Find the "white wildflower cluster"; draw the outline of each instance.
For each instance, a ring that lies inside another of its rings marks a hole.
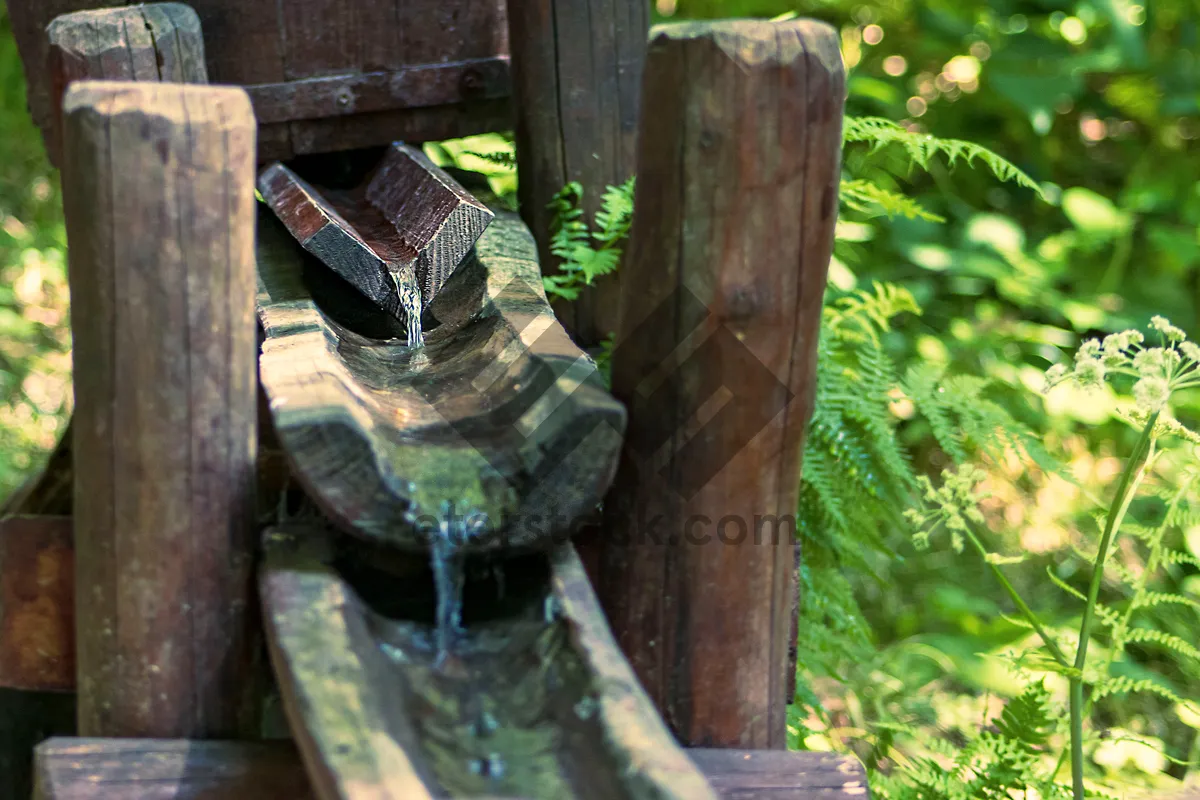
[[[1186,333],[1161,316],[1154,316],[1150,322],[1150,327],[1159,340],[1159,346],[1145,347],[1146,339],[1138,330],[1128,330],[1112,334],[1101,340],[1094,339],[1084,342],[1076,353],[1073,370],[1062,364],[1053,365],[1046,373],[1046,390],[1071,379],[1084,388],[1097,388],[1113,375],[1125,375],[1134,378],[1133,394],[1138,410],[1146,414],[1161,411],[1174,391],[1200,385],[1200,346],[1187,340]]]
[[[944,526],[950,535],[952,548],[957,552],[962,552],[968,520],[981,525],[985,520],[977,505],[984,497],[976,492],[976,487],[986,476],[985,471],[970,465],[963,465],[958,470],[945,472],[942,486],[935,488],[928,477],[921,475],[917,477],[921,486],[926,508],[905,510],[905,516],[913,525],[917,532],[913,536],[914,543],[921,548],[928,548],[930,536]]]

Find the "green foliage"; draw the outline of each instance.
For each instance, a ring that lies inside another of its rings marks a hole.
[[[67,315],[65,236],[56,175],[47,162],[40,139],[26,111],[22,72],[5,8],[0,4],[0,115],[0,253],[0,501],[23,481],[53,445],[70,409],[70,338]]]
[[[1000,181],[1012,181],[1036,192],[1040,198],[1045,196],[1042,188],[1020,168],[982,145],[957,139],[942,139],[927,133],[915,133],[890,120],[877,117],[854,118],[848,116],[844,121],[844,140],[848,143],[868,143],[872,152],[890,145],[897,145],[914,165],[928,171],[934,156],[942,155],[951,166],[960,159],[970,166],[976,161],[982,162]]]
[[[632,220],[635,177],[618,186],[607,186],[600,209],[595,216],[594,232],[584,218],[583,201],[584,189],[578,182],[572,182],[559,191],[548,206],[553,213],[551,225],[551,252],[561,260],[558,273],[544,278],[544,286],[548,295],[574,300],[584,288],[599,278],[614,272],[619,265],[622,253],[621,244],[628,235]]]
[[[1016,796],[1028,796],[1032,791],[1042,798],[1065,798],[1071,795],[1063,788],[1045,780],[1041,766],[1042,758],[1054,730],[1062,721],[1053,712],[1050,693],[1040,681],[1030,685],[1005,705],[1001,715],[968,740],[963,747],[944,750],[940,758],[922,757],[907,763],[898,775],[878,778],[873,787],[877,796],[891,800],[977,800],[983,798],[1007,799]]]

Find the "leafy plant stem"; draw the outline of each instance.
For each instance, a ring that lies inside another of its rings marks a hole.
[[[965,532],[967,537],[983,559],[991,569],[997,579],[1013,601],[1021,615],[1029,622],[1046,646],[1051,655],[1058,664],[1065,668],[1069,667],[1070,663],[1066,656],[1046,630],[1036,615],[1020,595],[999,566],[991,561],[989,552],[974,532],[968,527]]]
[[[1072,781],[1075,800],[1084,800],[1083,765],[1083,670],[1086,663],[1087,650],[1094,620],[1099,591],[1109,550],[1144,473],[1142,466],[1149,458],[1153,442],[1153,432],[1160,413],[1156,411],[1148,417],[1135,448],[1123,470],[1099,546],[1082,619],[1073,673],[1069,678],[1070,690],[1069,696]]]

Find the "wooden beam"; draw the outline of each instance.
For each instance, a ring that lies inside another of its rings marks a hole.
[[[218,800],[310,800],[313,796],[293,745],[287,741],[265,742],[206,741],[170,739],[55,738],[45,742],[36,749],[34,800]]]
[[[522,215],[536,237],[543,272],[555,273],[559,261],[549,253],[551,216],[546,204],[570,181],[579,181],[585,188],[585,214],[592,220],[607,186],[622,184],[634,173],[639,95],[649,19],[649,4],[643,0],[510,0],[508,5],[519,172],[519,187]],[[595,345],[616,330],[619,293],[616,276],[601,280],[572,304],[555,308],[575,341],[586,348]]]
[[[315,798],[294,745],[285,741],[271,742],[87,739],[51,738],[37,749],[36,760],[38,782],[34,800],[111,800],[115,790],[123,800],[311,800]],[[695,749],[686,752],[723,800],[870,800],[864,770],[856,758],[828,753]]]
[[[652,113],[642,118],[637,202],[627,267],[638,279],[623,284],[620,331],[613,356],[613,392],[628,405],[630,420],[622,466],[607,502],[598,589],[618,640],[677,736],[688,745],[779,749],[785,744],[785,710],[795,691],[788,658],[794,623],[794,532],[802,444],[814,397],[817,336],[837,208],[844,74],[834,29],[813,21],[726,21],[661,27],[651,39],[643,97]]]
[[[203,38],[199,19],[190,6],[180,3],[153,3],[126,7],[79,11],[56,17],[45,30],[49,43],[50,107],[48,149],[52,162],[61,166],[62,130],[61,100],[70,82],[83,79],[191,83],[207,83]]]
[[[71,86],[64,101],[64,187],[74,334],[77,588],[77,645],[81,734],[218,737],[236,734],[254,653],[253,620],[249,614],[254,522],[256,339],[253,311],[254,237],[254,118],[242,89],[167,84],[86,81]]]
[[[315,188],[286,166],[276,162],[262,172],[258,187],[266,202],[301,245],[371,301],[404,323],[409,342],[421,343],[420,316],[492,221],[494,214],[419,151],[397,141],[387,151],[382,161],[363,185],[350,192]]]

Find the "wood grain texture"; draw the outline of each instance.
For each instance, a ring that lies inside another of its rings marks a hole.
[[[295,476],[325,513],[348,533],[422,553],[444,504],[483,523],[463,546],[468,550],[549,546],[554,537],[567,535],[576,521],[589,517],[612,478],[624,423],[624,412],[603,387],[593,363],[572,344],[546,304],[531,236],[514,214],[500,211],[478,242],[475,256],[457,270],[429,306],[439,326],[427,331],[424,348],[408,348],[400,324],[307,255],[265,208],[258,223],[259,317],[266,334],[260,361],[261,380],[270,400],[274,424]]]
[[[0,521],[0,687],[33,691],[71,691],[75,681],[74,581],[74,555],[70,517],[8,517]]]
[[[246,2],[242,0],[194,0],[192,4],[206,34],[206,64],[212,82],[247,86],[256,105],[263,102],[265,119],[260,134],[261,160],[384,144],[399,139],[420,141],[512,128],[507,64],[508,46],[504,0],[283,0],[276,2]],[[47,63],[46,25],[58,15],[112,4],[110,0],[10,0],[8,7],[29,84],[29,104],[35,120],[49,134],[53,97]]]
[[[35,757],[36,785],[34,800],[307,800],[313,797],[293,745],[289,742],[249,742],[154,739],[113,739],[53,738],[38,746]]]
[[[253,622],[247,613],[252,583],[256,415],[256,356],[253,308],[254,122],[246,94],[240,89],[169,84],[84,82],[69,87],[64,105],[64,186],[74,338],[78,673],[81,733],[205,737],[235,734],[253,651]]]
[[[315,798],[296,747],[290,742],[260,742],[92,739],[57,738],[45,742],[36,751],[37,788],[34,800],[290,800],[308,800]],[[697,749],[685,751],[721,800],[869,800],[865,771],[856,758],[826,753]],[[1191,793],[1172,800],[1193,800]]]
[[[707,749],[698,748],[685,751],[706,776],[719,796],[727,800],[870,800],[866,772],[860,761],[852,756],[830,753],[758,750]]]
[[[579,181],[585,188],[585,214],[592,220],[606,186],[623,184],[634,172],[641,75],[649,20],[649,4],[640,0],[513,0],[508,3],[519,168],[519,186],[522,214],[537,238],[543,271],[554,272],[558,263],[549,250],[551,216],[545,205],[570,181]],[[572,304],[557,309],[575,340],[587,348],[616,330],[619,291],[615,276],[599,281]]]
[[[495,215],[415,148],[396,142],[386,152],[380,164],[360,187],[349,192],[313,187],[281,163],[272,164],[260,175],[259,189],[266,202],[301,245],[369,299],[409,327],[410,319],[419,326],[420,316],[470,250]]]
[[[627,445],[606,512],[599,571],[599,593],[623,649],[678,738],[694,746],[781,748],[785,742],[785,708],[795,689],[788,663],[794,616],[794,531],[801,448],[814,397],[816,340],[836,214],[844,75],[834,31],[821,23],[732,21],[662,27],[651,38],[643,98],[655,114],[643,118],[639,157],[639,186],[627,267],[639,276],[622,291],[620,332],[613,357],[613,391],[631,413]]]
[[[290,722],[318,798],[332,799],[492,796],[605,798],[630,797],[700,800],[713,796],[702,776],[675,745],[617,649],[573,550],[567,544],[542,561],[541,572],[513,574],[511,592],[524,602],[494,598],[488,620],[469,623],[446,666],[436,666],[431,624],[402,601],[420,579],[382,571],[384,591],[369,589],[369,573],[350,569],[336,542],[319,529],[295,526],[267,532],[261,585],[272,657]],[[490,776],[485,764],[499,764]]]
[[[58,165],[62,144],[61,98],[71,81],[85,79],[196,83],[207,83],[203,38],[198,17],[189,6],[179,3],[158,3],[134,6],[80,11],[55,17],[45,29],[48,48],[49,109],[45,116],[35,115],[35,119],[43,128],[52,162]]]

